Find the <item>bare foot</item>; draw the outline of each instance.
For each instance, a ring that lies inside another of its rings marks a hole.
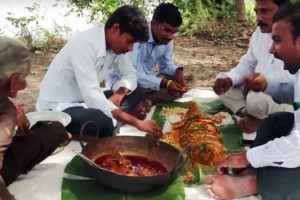
[[[142,100],[135,108],[130,114],[131,114],[137,118],[141,120],[145,119],[147,113],[149,113],[151,109],[152,105],[152,101],[148,99],[144,99],[146,100]]]
[[[211,175],[207,176],[206,175],[204,188],[211,197],[219,200],[224,199],[232,199],[249,196],[257,193],[256,182],[256,174],[246,174],[244,175]]]
[[[258,127],[259,127],[262,120],[260,119],[258,119],[249,115],[248,116],[241,118],[238,122],[238,124],[242,132],[247,133],[253,133],[257,131]]]

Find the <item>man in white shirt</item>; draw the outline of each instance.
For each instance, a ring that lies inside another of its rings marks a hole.
[[[213,88],[216,94],[220,95],[220,98],[227,107],[240,117],[239,124],[243,132],[247,133],[251,133],[256,131],[262,119],[263,119],[271,113],[280,111],[293,112],[293,107],[291,106],[293,99],[293,95],[286,95],[281,92],[284,92],[290,94],[293,89],[289,87],[288,83],[292,80],[291,75],[287,72],[283,70],[283,63],[268,52],[272,42],[271,34],[272,20],[273,15],[283,3],[288,2],[287,0],[257,0],[255,9],[256,13],[256,19],[259,26],[253,34],[250,41],[247,53],[241,57],[239,64],[227,73],[226,74],[222,73],[218,75]],[[281,93],[266,83],[276,81],[280,89]],[[261,79],[266,84],[262,86],[264,91],[259,93],[256,89],[257,85],[262,84]]]
[[[56,56],[52,62],[42,82],[38,99],[36,106],[38,110],[46,110],[48,109],[62,111],[67,113],[71,116],[72,120],[67,129],[72,135],[78,135],[83,124],[88,121],[96,122],[100,137],[113,135],[113,128],[116,124],[116,120],[132,125],[143,131],[152,133],[158,137],[161,133],[161,129],[155,121],[151,120],[142,121],[133,117],[120,109],[126,98],[130,98],[128,94],[135,90],[137,81],[136,72],[127,58],[125,53],[132,50],[134,42],[141,41],[147,41],[148,35],[147,22],[142,12],[137,6],[126,5],[117,9],[108,19],[105,25],[96,26],[80,33],[71,39]],[[100,83],[105,80],[112,69],[118,70],[121,74],[121,78],[113,87],[114,94],[106,97],[103,91],[104,89],[100,87]],[[94,127],[88,127],[88,133],[95,135],[97,131]]]
[[[182,17],[177,7],[170,3],[163,3],[155,8],[151,22],[148,24],[149,30],[149,40],[143,43],[139,42],[134,44],[133,51],[128,53],[130,59],[138,74],[138,86],[140,93],[140,99],[145,100],[140,103],[147,107],[146,98],[152,102],[147,104],[149,105],[159,102],[163,102],[173,100],[181,96],[186,91],[185,89],[186,83],[184,79],[183,68],[175,65],[173,59],[173,41],[177,35],[179,26],[182,24]],[[119,73],[115,71],[111,73],[108,81],[109,85],[119,78]]]
[[[284,69],[294,74],[295,100],[295,113],[283,112],[275,113],[268,116],[262,123],[258,130],[258,134],[255,140],[253,147],[245,153],[233,154],[225,158],[220,164],[217,170],[219,175],[213,176],[207,176],[205,180],[205,187],[208,193],[216,199],[233,199],[259,193],[264,200],[296,200],[300,199],[300,183],[299,181],[300,173],[300,95],[299,91],[300,81],[300,3],[295,4],[288,4],[280,8],[278,12],[274,15],[274,22],[272,30],[273,45],[271,47],[270,51],[275,57],[284,61]],[[252,169],[243,173],[231,175],[226,174],[227,168],[244,168],[251,165]]]

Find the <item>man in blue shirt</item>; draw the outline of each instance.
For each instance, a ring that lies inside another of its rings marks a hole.
[[[136,109],[137,112],[145,112],[153,103],[169,101],[180,97],[186,90],[186,85],[182,67],[174,66],[173,57],[173,42],[178,32],[178,28],[182,23],[182,17],[177,7],[170,3],[161,3],[155,10],[151,21],[149,24],[149,38],[147,42],[143,43],[138,42],[134,44],[133,51],[128,53],[130,59],[138,73],[138,85],[139,95],[136,95],[140,98],[141,102]],[[119,78],[119,74],[114,70],[109,77],[108,84],[111,85]]]

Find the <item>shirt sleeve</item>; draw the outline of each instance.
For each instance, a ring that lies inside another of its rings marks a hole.
[[[243,83],[244,77],[245,77],[255,72],[255,68],[257,64],[257,58],[255,57],[253,43],[255,43],[255,39],[257,32],[255,32],[251,38],[250,40],[249,47],[245,55],[242,56],[240,60],[238,65],[231,70],[230,71],[228,75],[232,80],[233,84],[233,86],[235,86]]]
[[[177,68],[178,68],[175,64],[174,66],[173,55],[173,41],[170,41],[166,47],[165,52],[161,58],[159,59],[158,63],[161,75],[162,74],[166,74],[172,76],[174,76]]]
[[[129,60],[126,54],[124,55],[120,55],[118,59],[118,61],[115,66],[115,71],[116,69],[117,74],[120,74],[120,76],[119,80],[114,83],[112,89],[113,91],[117,91],[120,87],[124,87],[130,90],[131,92],[135,90],[137,86],[137,73],[132,64]]]
[[[156,77],[156,76],[152,74],[147,74],[150,73],[146,71],[145,60],[144,60],[148,53],[146,49],[147,49],[147,44],[143,44],[135,43],[134,48],[132,52],[128,53],[129,57],[133,64],[135,69],[137,70],[138,83],[140,87],[145,88],[153,89],[158,91],[160,89],[160,85],[162,78]]]
[[[294,79],[293,75],[292,75],[287,71],[275,71],[277,72],[270,73],[266,75],[265,74],[267,81],[267,87],[265,91],[267,93],[272,95],[272,93],[278,91],[281,85],[284,84],[292,84],[294,83]]]
[[[111,111],[118,108],[110,101],[106,98],[104,94],[99,85],[97,77],[97,71],[95,70],[94,63],[97,58],[97,51],[94,50],[93,47],[86,45],[92,45],[90,44],[79,41],[73,45],[73,51],[70,57],[77,83],[83,99],[88,107],[98,109],[100,110],[109,117],[113,119]]]
[[[294,168],[300,166],[300,140],[299,129],[293,129],[289,135],[284,137],[278,138],[269,142],[265,144],[251,149],[247,151],[247,158],[251,165],[256,168],[261,167],[270,166],[277,167]]]

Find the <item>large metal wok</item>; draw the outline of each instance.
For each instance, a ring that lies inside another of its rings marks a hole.
[[[160,142],[159,146],[155,147],[155,141],[151,138],[135,136],[114,136],[110,137],[106,137],[90,142],[84,147],[82,142],[82,155],[90,160],[85,159],[87,168],[93,175],[96,180],[102,184],[109,187],[120,191],[133,192],[140,192],[153,189],[157,187],[169,185],[178,177],[186,162],[187,156],[182,155],[182,152],[167,143]],[[167,174],[143,177],[134,176],[127,176],[112,172],[106,169],[100,167],[89,161],[93,161],[100,156],[108,154],[111,152],[112,147],[118,147],[120,154],[123,155],[138,156],[145,157],[151,160],[161,163],[167,170]]]

